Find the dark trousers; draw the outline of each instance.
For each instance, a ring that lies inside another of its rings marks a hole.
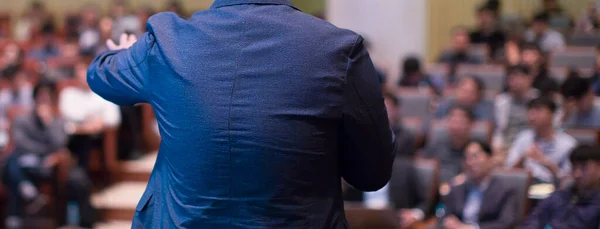
[[[19,159],[22,155],[14,152],[7,160],[4,168],[3,181],[8,188],[10,197],[8,201],[8,215],[20,217],[22,216],[22,209],[24,200],[20,188],[21,183],[25,182],[29,182],[34,185],[38,184],[43,181],[51,181],[55,189],[57,189],[55,171],[53,170],[49,171],[40,166],[34,167],[25,167],[20,164]],[[43,161],[43,157],[40,156],[38,160]]]
[[[121,107],[121,112],[122,122],[119,128],[118,141],[118,155],[119,159],[124,160],[135,159],[135,157],[140,155],[132,155],[138,148],[142,140],[141,138],[142,134],[142,106],[135,106],[133,107]]]
[[[89,157],[92,151],[96,148],[102,148],[103,139],[101,135],[71,135],[69,140],[68,147],[71,152],[78,160],[78,166],[81,168],[88,168],[89,161]]]

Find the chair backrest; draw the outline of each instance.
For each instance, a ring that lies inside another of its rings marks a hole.
[[[568,77],[569,69],[568,67],[553,67],[549,69],[550,73],[550,77],[551,77],[557,81],[558,83],[562,84],[566,79]],[[585,78],[591,76],[593,72],[593,68],[579,68],[577,69],[583,78]]]
[[[570,36],[569,45],[578,46],[595,46],[600,45],[600,34],[598,33],[591,34],[583,33],[577,33]]]
[[[598,138],[599,130],[593,129],[585,129],[575,128],[573,129],[569,129],[565,130],[566,133],[570,135],[577,140],[578,144],[593,145],[598,143]]]
[[[492,123],[488,121],[475,121],[473,125],[471,134],[471,138],[481,140],[489,143],[491,138],[492,132]],[[440,120],[436,120],[432,121],[428,136],[428,142],[437,142],[440,138],[447,137],[447,129],[445,124],[446,120],[441,118]]]
[[[550,65],[553,67],[571,67],[571,66],[579,68],[593,68],[595,65],[595,55],[596,55],[594,47],[578,47],[570,46],[563,50],[552,53],[550,60]]]
[[[426,196],[427,206],[428,211],[426,213],[433,209],[437,196],[437,192],[439,188],[439,161],[435,159],[429,159],[419,158],[414,161],[413,165],[420,184],[423,189],[427,194]]]
[[[500,179],[504,181],[509,184],[514,185],[513,187],[516,192],[518,203],[519,203],[517,211],[518,220],[519,222],[526,217],[529,211],[529,202],[528,193],[532,180],[531,175],[527,171],[519,169],[503,170],[505,169],[499,169],[495,171],[493,175],[496,179]]]
[[[402,125],[414,136],[422,133],[422,128],[423,118],[414,116],[415,117],[403,117],[402,120]]]
[[[457,74],[459,78],[465,76],[473,75],[481,79],[484,84],[486,89],[498,91],[503,90],[504,86],[506,74],[506,70],[504,66],[500,65],[493,65],[489,64],[483,65],[466,65],[460,65],[457,70]]]
[[[406,117],[414,117],[412,116],[422,117],[428,115],[429,113],[432,96],[429,92],[422,89],[416,88],[409,88],[403,87],[398,89],[396,94],[401,100],[401,110],[402,114]]]

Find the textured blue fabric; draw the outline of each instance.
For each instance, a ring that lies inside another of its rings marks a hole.
[[[354,187],[367,191],[377,190],[385,185],[389,179],[396,146],[388,121],[376,72],[359,35],[298,11],[288,0],[217,0],[210,9],[198,12],[186,20],[172,13],[161,13],[150,18],[147,26],[150,30],[128,50],[107,52],[98,56],[89,68],[88,81],[92,89],[102,97],[120,105],[132,105],[136,103],[150,103],[155,111],[162,140],[157,160],[146,190],[137,208],[132,228],[321,228],[325,229],[346,228],[340,182],[342,177]]]

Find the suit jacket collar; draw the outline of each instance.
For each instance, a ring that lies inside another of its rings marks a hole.
[[[215,1],[211,7],[212,8],[218,8],[227,6],[238,5],[250,4],[267,5],[286,5],[291,7],[295,9],[299,9],[289,0],[215,0]]]

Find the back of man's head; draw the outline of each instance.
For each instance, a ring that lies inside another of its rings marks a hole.
[[[565,99],[569,99],[574,98],[572,99],[578,100],[582,99],[591,89],[591,85],[589,81],[588,80],[578,76],[572,76],[574,77],[570,77],[566,80],[565,81],[561,87],[561,93]]]

